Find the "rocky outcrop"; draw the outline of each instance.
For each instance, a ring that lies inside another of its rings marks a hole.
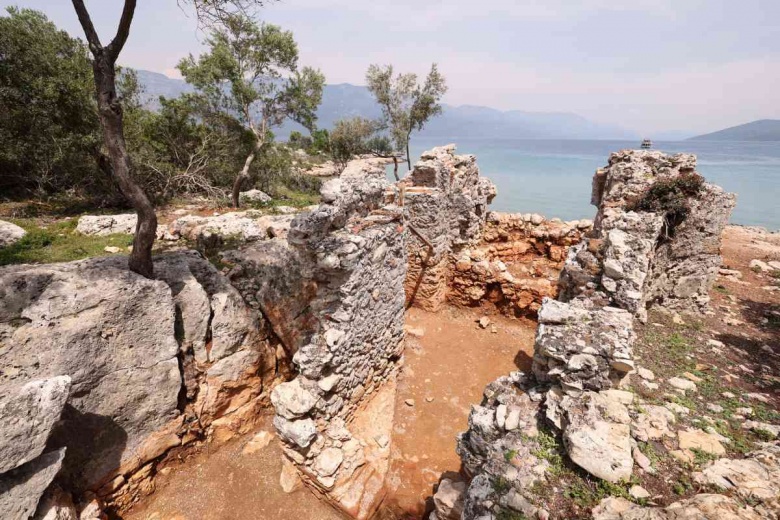
[[[285,236],[294,215],[265,215],[256,209],[239,212],[232,212],[211,216],[186,215],[177,219],[162,229],[162,237],[168,240],[185,239],[201,243],[207,246],[220,244],[229,239],[244,241],[255,241],[275,237]]]
[[[192,250],[155,257],[155,270],[159,280],[149,280],[127,270],[125,257],[112,257],[61,264],[11,266],[0,269],[0,373],[3,464],[24,462],[39,455],[45,446],[66,449],[59,478],[65,491],[80,493],[91,490],[120,507],[153,489],[154,463],[170,449],[225,431],[248,430],[276,374],[276,355],[259,314],[245,304],[239,293],[210,263]]]
[[[26,231],[18,225],[8,222],[0,220],[0,249],[11,245],[17,242],[26,235]]]
[[[508,411],[503,401],[524,394],[532,405],[520,414],[540,429],[551,428],[551,438],[560,437],[560,449],[570,461],[594,476],[610,482],[627,481],[632,475],[635,456],[632,437],[645,441],[673,436],[668,429],[675,416],[663,407],[631,408],[635,395],[615,389],[626,375],[635,370],[633,318],[644,319],[648,306],[659,304],[675,308],[700,309],[707,301],[707,293],[719,266],[720,234],[734,204],[734,196],[706,183],[695,172],[695,157],[683,154],[669,156],[656,152],[623,151],[611,155],[608,166],[594,175],[593,202],[598,208],[594,229],[580,242],[570,245],[561,277],[559,300],[545,298],[539,310],[533,362],[533,375],[517,374],[499,379],[487,387],[482,405],[472,408],[468,430],[459,438],[458,449],[464,468],[473,478],[466,493],[463,519],[500,518],[507,509],[528,518],[546,518],[548,514],[532,505],[531,485],[544,478],[543,472],[533,480],[524,473],[508,474],[506,463],[522,452],[525,462],[537,468],[540,452],[532,435],[526,434],[507,454],[509,434],[505,433]],[[599,518],[678,518],[680,514],[722,514],[737,519],[741,506],[724,497],[699,496],[663,509],[645,510],[626,501],[606,501],[593,515]],[[740,471],[736,466],[712,466],[705,477],[714,481],[725,471]],[[680,445],[686,444],[683,436],[692,432],[680,432]],[[529,446],[537,448],[529,457],[526,453]]]
[[[773,517],[762,515],[753,508],[727,496],[716,494],[699,494],[689,499],[673,503],[665,508],[643,507],[623,498],[610,497],[605,499],[594,509],[592,519],[597,520],[632,520],[636,519],[659,520],[695,519],[742,520],[759,520]]]
[[[379,446],[374,438],[391,434],[396,369],[403,350],[404,281],[406,273],[405,234],[400,207],[383,204],[387,183],[382,169],[371,162],[353,161],[340,176],[323,185],[321,206],[298,216],[293,220],[286,242],[277,240],[255,243],[224,255],[223,260],[232,266],[228,276],[250,304],[259,307],[283,342],[299,373],[294,380],[277,386],[271,396],[276,412],[274,423],[290,460],[295,463],[305,481],[354,518],[368,518],[381,501],[390,445]]]

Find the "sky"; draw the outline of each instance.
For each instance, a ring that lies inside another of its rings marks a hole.
[[[371,63],[393,64],[397,71],[425,73],[435,61],[450,86],[444,102],[455,105],[481,105],[500,109],[540,112],[573,112],[598,122],[618,125],[648,136],[672,136],[708,132],[758,119],[780,119],[780,0],[379,0],[284,0],[267,5],[257,12],[257,19],[292,30],[300,47],[300,64],[317,67],[325,73],[328,83],[364,84],[365,71]],[[205,38],[192,14],[180,8],[176,0],[139,0],[129,39],[119,61],[123,65],[177,76],[176,63],[188,54],[200,54]],[[19,5],[43,11],[58,26],[79,37],[83,36],[70,0],[0,1],[0,7]],[[123,4],[120,0],[86,0],[104,44],[113,36]]]

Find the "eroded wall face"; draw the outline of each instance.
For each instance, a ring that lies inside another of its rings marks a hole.
[[[384,203],[387,185],[382,168],[366,161],[353,161],[342,174],[322,187],[323,203],[313,211],[299,215],[292,223],[287,242],[272,241],[250,245],[225,257],[234,265],[230,275],[246,299],[257,303],[290,354],[298,376],[276,387],[270,396],[276,412],[274,424],[283,442],[285,454],[297,468],[302,478],[334,504],[356,518],[367,518],[378,506],[384,491],[384,477],[388,469],[396,374],[403,352],[404,283],[407,273],[406,232],[400,208]]]

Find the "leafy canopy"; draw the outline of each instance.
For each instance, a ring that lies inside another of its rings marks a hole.
[[[444,78],[439,72],[436,64],[433,64],[423,84],[419,83],[416,74],[411,73],[394,75],[392,65],[383,66],[371,65],[368,70],[366,78],[368,87],[377,100],[382,109],[383,117],[388,125],[394,144],[399,151],[407,147],[412,132],[421,130],[429,119],[441,113],[442,108],[439,102],[447,90]]]
[[[94,88],[88,50],[83,43],[60,30],[41,13],[33,10],[8,7],[8,16],[0,18],[0,191],[20,191],[35,190],[42,194],[77,185],[82,182],[95,182],[96,169],[94,156],[101,142],[94,98]]]
[[[298,69],[298,48],[290,31],[284,31],[277,26],[264,23],[258,24],[242,14],[230,14],[211,34],[207,41],[209,51],[196,59],[191,55],[179,63],[178,67],[187,82],[192,84],[210,104],[214,110],[228,113],[250,128],[263,140],[268,139],[266,134],[271,128],[281,125],[287,117],[312,130],[316,122],[316,110],[321,100],[325,78],[320,72],[308,67]]]

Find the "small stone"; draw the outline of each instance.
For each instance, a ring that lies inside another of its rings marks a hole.
[[[691,464],[695,461],[695,456],[693,452],[687,449],[682,450],[673,450],[669,452],[672,457],[683,463]]]
[[[344,457],[343,452],[339,449],[334,447],[330,447],[323,450],[317,457],[312,465],[312,469],[319,475],[325,477],[331,476],[336,472],[343,461]]]
[[[656,378],[655,377],[654,373],[648,369],[642,367],[638,367],[637,369],[637,373],[639,377],[647,381],[652,381]]]
[[[685,325],[685,323],[681,316],[677,313],[674,313],[672,319],[673,323],[677,325]]]
[[[683,372],[683,377],[695,383],[699,383],[703,380],[701,378],[694,375],[689,372]]]
[[[488,327],[491,323],[490,317],[484,316],[479,319],[479,326],[484,329]]]
[[[650,493],[642,487],[638,485],[634,485],[629,489],[629,493],[633,498],[638,499],[644,499],[650,497]]]
[[[745,395],[751,399],[758,400],[758,401],[766,404],[769,403],[769,399],[766,395],[758,393],[749,393]]]
[[[708,403],[707,405],[707,409],[712,412],[715,413],[722,413],[724,408],[720,405],[713,403]]]
[[[107,246],[103,248],[105,252],[113,254],[119,253],[121,252],[121,248],[114,246]]]
[[[675,377],[668,379],[668,383],[675,388],[676,388],[685,392],[688,391],[696,392],[696,384],[689,380]]]
[[[636,446],[632,451],[632,455],[634,460],[639,467],[643,470],[649,473],[654,473],[651,462],[647,456]]]
[[[721,396],[727,399],[732,399],[736,397],[735,394],[734,394],[730,392],[723,392],[722,391]]]
[[[720,348],[724,348],[725,344],[722,342],[714,339],[710,339],[707,341],[707,345],[713,347]]]
[[[429,396],[425,398],[426,402],[430,403],[434,401],[434,397],[430,396]]]
[[[424,336],[424,331],[422,328],[416,327],[404,326],[406,334],[413,337],[420,338]]]
[[[763,272],[768,272],[772,271],[772,267],[765,262],[758,259],[754,259],[749,262],[749,267],[751,270]]]
[[[261,450],[269,445],[273,438],[273,436],[270,432],[266,431],[261,431],[256,434],[244,447],[242,450],[242,454],[246,455],[254,453]]]
[[[413,399],[407,399],[404,401],[406,405],[410,407],[414,407],[415,405],[415,400]]]
[[[303,484],[293,464],[285,457],[283,457],[283,463],[280,475],[279,482],[282,489],[285,493],[291,493],[301,488]]]

